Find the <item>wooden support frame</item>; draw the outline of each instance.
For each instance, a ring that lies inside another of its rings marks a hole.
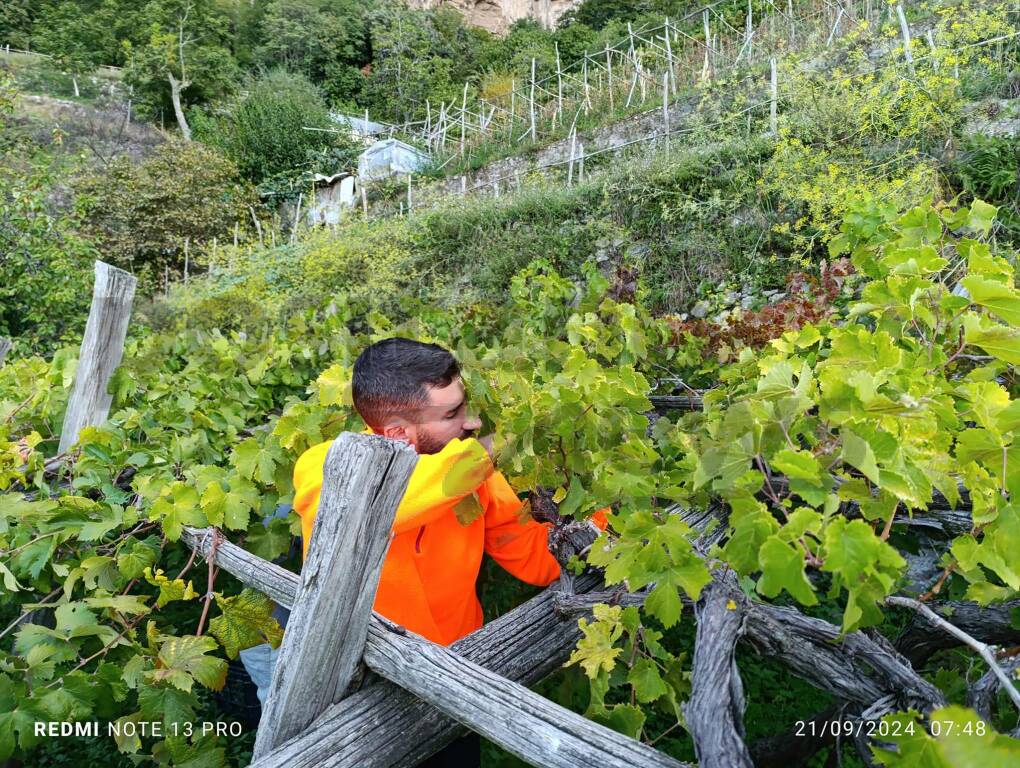
[[[412,447],[380,436],[344,433],[333,442],[326,457],[321,499],[287,631],[263,711],[253,753],[254,760],[305,729],[330,704],[341,699],[354,676],[363,653],[373,603],[395,513],[418,458]]]

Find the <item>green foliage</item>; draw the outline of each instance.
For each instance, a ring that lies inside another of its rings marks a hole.
[[[83,216],[85,231],[99,243],[108,261],[133,273],[139,278],[144,291],[150,291],[162,281],[164,269],[168,268],[176,275],[182,273],[186,248],[193,254],[200,246],[216,237],[226,239],[237,223],[248,219],[248,206],[255,201],[251,189],[239,180],[235,166],[213,150],[196,143],[167,142],[150,157],[137,165],[123,158],[112,161],[102,172],[83,177],[77,184],[77,204]]]
[[[353,102],[360,94],[364,78],[359,70],[371,61],[369,46],[369,15],[375,4],[361,0],[273,0],[266,5],[261,23],[261,41],[256,56],[266,66],[281,66],[303,74],[315,83],[321,84],[327,94],[335,100]]]
[[[252,83],[245,93],[226,106],[223,115],[197,116],[193,121],[196,138],[217,148],[235,164],[241,174],[256,185],[274,177],[294,178],[306,173],[311,164],[311,170],[332,173],[356,166],[356,158],[361,149],[354,141],[340,134],[332,133],[336,128],[329,118],[329,113],[317,89],[303,77],[275,69]],[[327,150],[331,150],[329,168],[317,157]]]
[[[230,90],[236,78],[236,65],[227,46],[226,36],[228,20],[219,4],[209,0],[151,0],[144,8],[140,23],[148,33],[143,39],[133,43],[130,39],[123,41],[126,61],[125,80],[132,88],[140,114],[153,117],[163,111],[169,114],[176,113],[179,126],[186,139],[188,128],[182,114],[190,104],[206,102],[222,96]]]
[[[0,273],[0,335],[16,340],[19,352],[49,352],[60,342],[75,338],[82,330],[90,301],[92,264],[99,255],[92,242],[76,232],[77,219],[73,216],[59,215],[53,210],[48,193],[63,171],[62,165],[52,156],[37,154],[26,159],[21,154],[25,149],[17,143],[0,156]]]

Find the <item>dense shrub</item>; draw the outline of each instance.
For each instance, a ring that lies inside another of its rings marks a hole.
[[[253,82],[248,91],[226,106],[221,114],[201,115],[194,118],[195,137],[218,149],[235,164],[242,175],[253,183],[258,184],[278,175],[296,176],[311,168],[317,154],[338,147],[347,154],[335,160],[340,166],[331,172],[353,164],[358,149],[353,142],[332,131],[337,127],[329,118],[329,112],[319,91],[304,76],[276,70]]]
[[[208,241],[229,236],[237,222],[247,219],[254,196],[249,186],[239,179],[235,165],[215,151],[198,143],[171,143],[160,146],[151,157],[136,165],[121,157],[113,161],[103,171],[83,177],[76,185],[78,207],[84,217],[84,229],[101,247],[106,260],[132,272],[140,279],[143,292],[151,291],[163,278],[165,268],[176,276],[183,271],[186,248],[192,252]]]

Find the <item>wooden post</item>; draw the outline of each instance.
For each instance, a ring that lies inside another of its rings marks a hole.
[[[669,150],[669,135],[670,131],[669,114],[669,77],[668,73],[664,73],[663,78],[663,134],[667,156],[668,158]]]
[[[460,179],[460,190],[462,195],[465,195],[467,190],[466,181],[466,176],[461,174]]]
[[[409,214],[412,209],[412,174],[408,172],[407,181],[407,210]]]
[[[577,146],[578,154],[578,163],[577,180],[579,184],[583,181],[584,171],[584,161],[585,157],[583,144],[579,142]]]
[[[902,3],[897,3],[896,10],[904,43],[904,56],[910,70],[913,74],[914,69],[913,64],[913,58],[911,48],[911,36],[909,26],[906,19]]]
[[[562,74],[561,61],[558,46],[558,41],[555,44],[557,74],[557,85],[558,89],[557,98],[557,112],[561,125],[563,121],[563,91]]]
[[[841,5],[836,17],[835,21],[828,38],[826,42],[826,47],[830,46],[838,27],[844,13],[844,9]]]
[[[571,128],[570,139],[570,154],[568,166],[568,186],[572,186],[573,182],[574,167],[574,163],[576,152],[576,124]]]
[[[462,100],[461,117],[461,127],[460,150],[461,157],[464,158],[466,135],[466,126],[467,122],[466,117],[466,104],[468,88],[468,82],[466,81],[464,85]]]
[[[705,61],[705,67],[708,71],[710,77],[711,73],[712,62],[710,54],[712,42],[709,17],[709,10],[705,9],[703,13],[703,21],[705,40],[705,48],[706,52]]]
[[[588,70],[588,54],[586,50],[582,64],[583,74],[584,102],[585,115],[587,116],[591,107],[589,95]]]
[[[92,303],[80,349],[79,360],[72,390],[64,418],[58,450],[62,455],[76,443],[83,427],[99,425],[107,418],[113,397],[107,393],[109,379],[120,364],[137,281],[131,274],[100,261],[96,261]]]
[[[792,0],[788,0],[787,5],[787,12],[790,26],[789,31],[790,45],[791,49],[794,47],[796,39],[795,22],[793,13]]]
[[[185,283],[188,283],[189,271],[189,249],[190,237],[186,236],[184,243],[184,254],[185,258],[184,263],[184,271],[183,278]]]
[[[5,337],[0,336],[0,367],[2,367],[6,356],[13,346],[13,342]]]
[[[363,215],[367,218],[368,214],[367,193],[367,188],[365,183],[360,177],[358,184],[362,203]]]
[[[932,63],[933,69],[938,70],[939,68],[939,62],[936,56],[936,45],[933,32],[930,28],[926,33],[926,37],[931,53]]]
[[[668,17],[665,20],[664,37],[666,46],[667,60],[670,88],[671,92],[675,95],[676,89],[674,70],[674,62],[670,37],[670,25]]]
[[[512,78],[511,83],[511,100],[509,122],[509,133],[508,140],[512,141],[514,135],[514,131],[516,114],[516,94],[515,79]]]
[[[777,61],[773,56],[770,60],[771,79],[770,80],[771,91],[770,110],[770,131],[774,137],[778,135],[777,111],[778,83]]]
[[[611,54],[608,44],[605,49],[607,69],[607,86],[608,90],[610,111],[613,111],[614,107],[613,89],[612,66]]]
[[[296,205],[291,234],[290,238],[291,243],[295,241],[300,220],[301,209],[303,197],[303,192],[299,192],[299,196]]]
[[[253,753],[254,761],[301,732],[330,705],[343,698],[364,652],[372,608],[396,510],[418,459],[412,447],[380,436],[343,433],[332,443],[326,456],[321,496],[296,598],[260,722]]]
[[[536,142],[536,118],[535,113],[536,59],[532,57],[531,70],[530,102],[529,106],[530,114],[530,123],[531,141]]]

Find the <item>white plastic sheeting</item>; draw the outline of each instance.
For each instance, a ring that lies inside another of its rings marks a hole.
[[[368,180],[382,179],[394,175],[412,173],[421,169],[430,161],[430,156],[414,147],[396,139],[392,138],[376,142],[359,156],[359,177]]]

